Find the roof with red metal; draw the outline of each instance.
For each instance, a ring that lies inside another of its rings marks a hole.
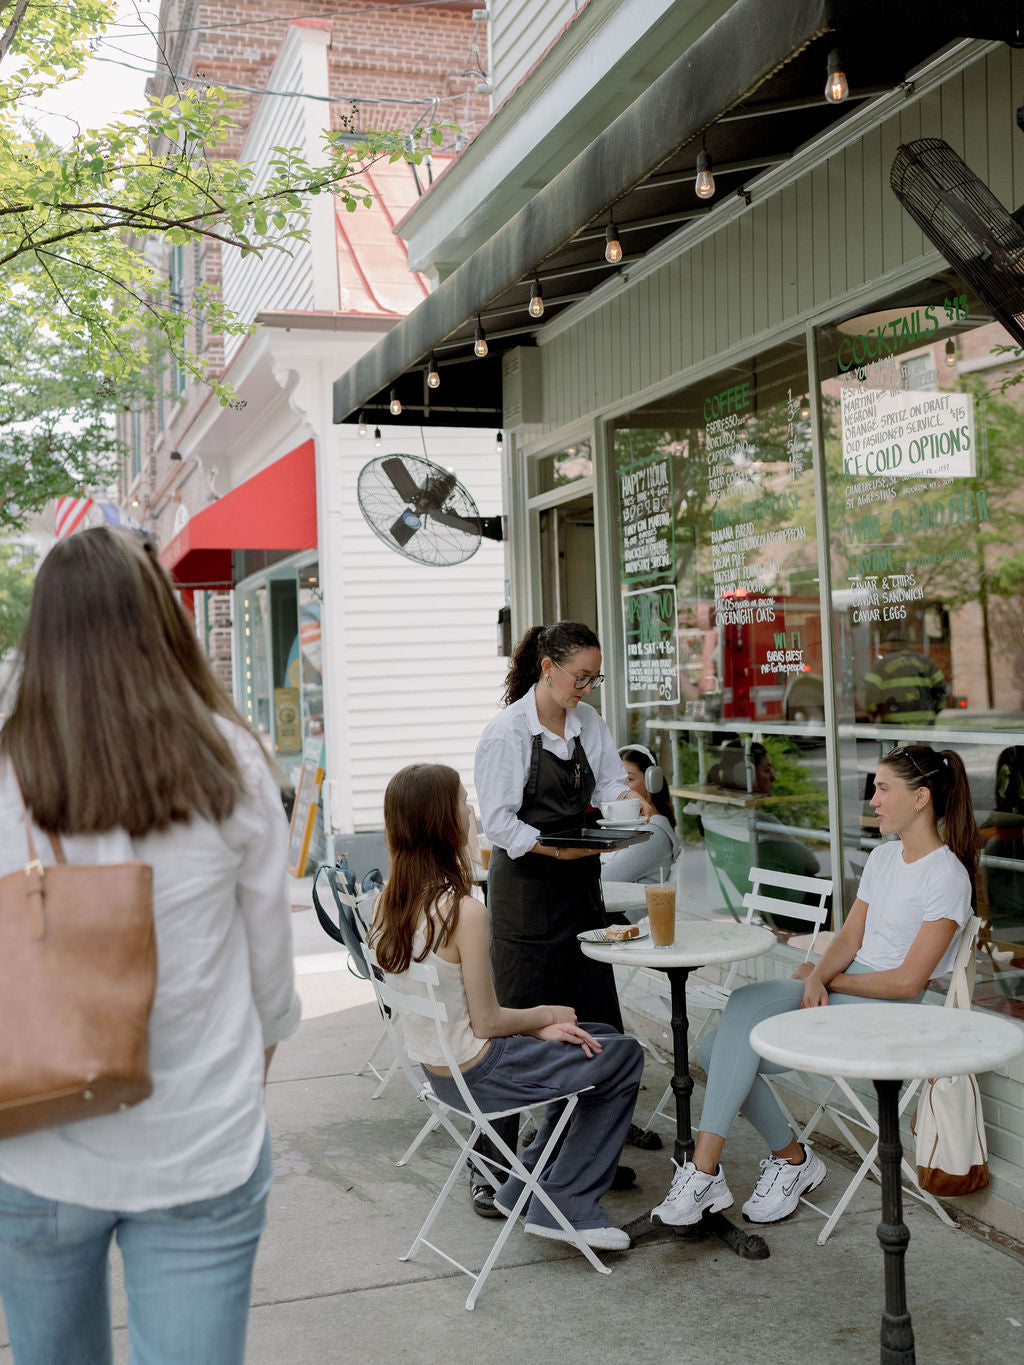
[[[373,208],[348,212],[340,199],[336,199],[336,233],[340,295],[339,311],[364,315],[404,316],[417,306],[429,292],[427,281],[422,275],[409,271],[406,245],[395,233],[395,224],[419,198],[416,181],[409,163],[381,161],[360,172],[357,180],[374,198]],[[435,170],[443,169],[449,158],[434,157]],[[418,169],[422,181],[425,171]]]

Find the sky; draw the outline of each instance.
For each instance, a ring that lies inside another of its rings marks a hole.
[[[156,57],[156,44],[145,28],[155,29],[159,5],[145,0],[123,0],[118,6],[117,18],[83,77],[54,89],[40,104],[36,118],[55,141],[64,144],[75,137],[78,127],[98,127],[112,121],[125,111],[143,106],[145,102],[144,88],[147,77],[153,70]]]

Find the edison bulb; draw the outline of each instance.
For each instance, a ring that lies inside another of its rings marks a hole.
[[[701,151],[697,160],[697,174],[695,182],[695,193],[702,199],[709,199],[715,194],[716,186],[712,170],[712,162],[709,153]]]
[[[828,76],[824,92],[826,100],[831,103],[837,104],[845,101],[849,94],[849,87],[846,75],[842,69],[842,58],[838,49],[834,49],[829,53],[827,65]]]
[[[613,264],[619,263],[623,256],[622,248],[617,236],[617,230],[614,224],[609,224],[606,230],[606,237],[605,258],[608,263]]]

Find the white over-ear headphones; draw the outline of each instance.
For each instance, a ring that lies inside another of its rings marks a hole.
[[[640,744],[627,744],[619,748],[618,752],[620,757],[629,752],[636,752],[642,754],[650,759],[651,764],[643,773],[644,784],[649,794],[653,796],[659,793],[665,786],[664,774],[651,750]]]

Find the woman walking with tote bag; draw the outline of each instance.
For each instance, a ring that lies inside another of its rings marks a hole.
[[[108,1365],[112,1358],[108,1265],[112,1237],[122,1252],[132,1358],[150,1365],[242,1365],[253,1265],[271,1178],[262,1084],[275,1045],[298,1026],[285,867],[287,832],[277,788],[260,748],[215,680],[151,544],[128,532],[99,527],[57,543],[40,568],[24,642],[24,666],[10,718],[0,735],[0,876],[23,868],[27,832],[45,864],[53,864],[50,835],[56,835],[69,864],[145,863],[152,868],[158,982],[148,1031],[153,1094],[131,1109],[0,1140],[0,1290],[16,1365]]]

